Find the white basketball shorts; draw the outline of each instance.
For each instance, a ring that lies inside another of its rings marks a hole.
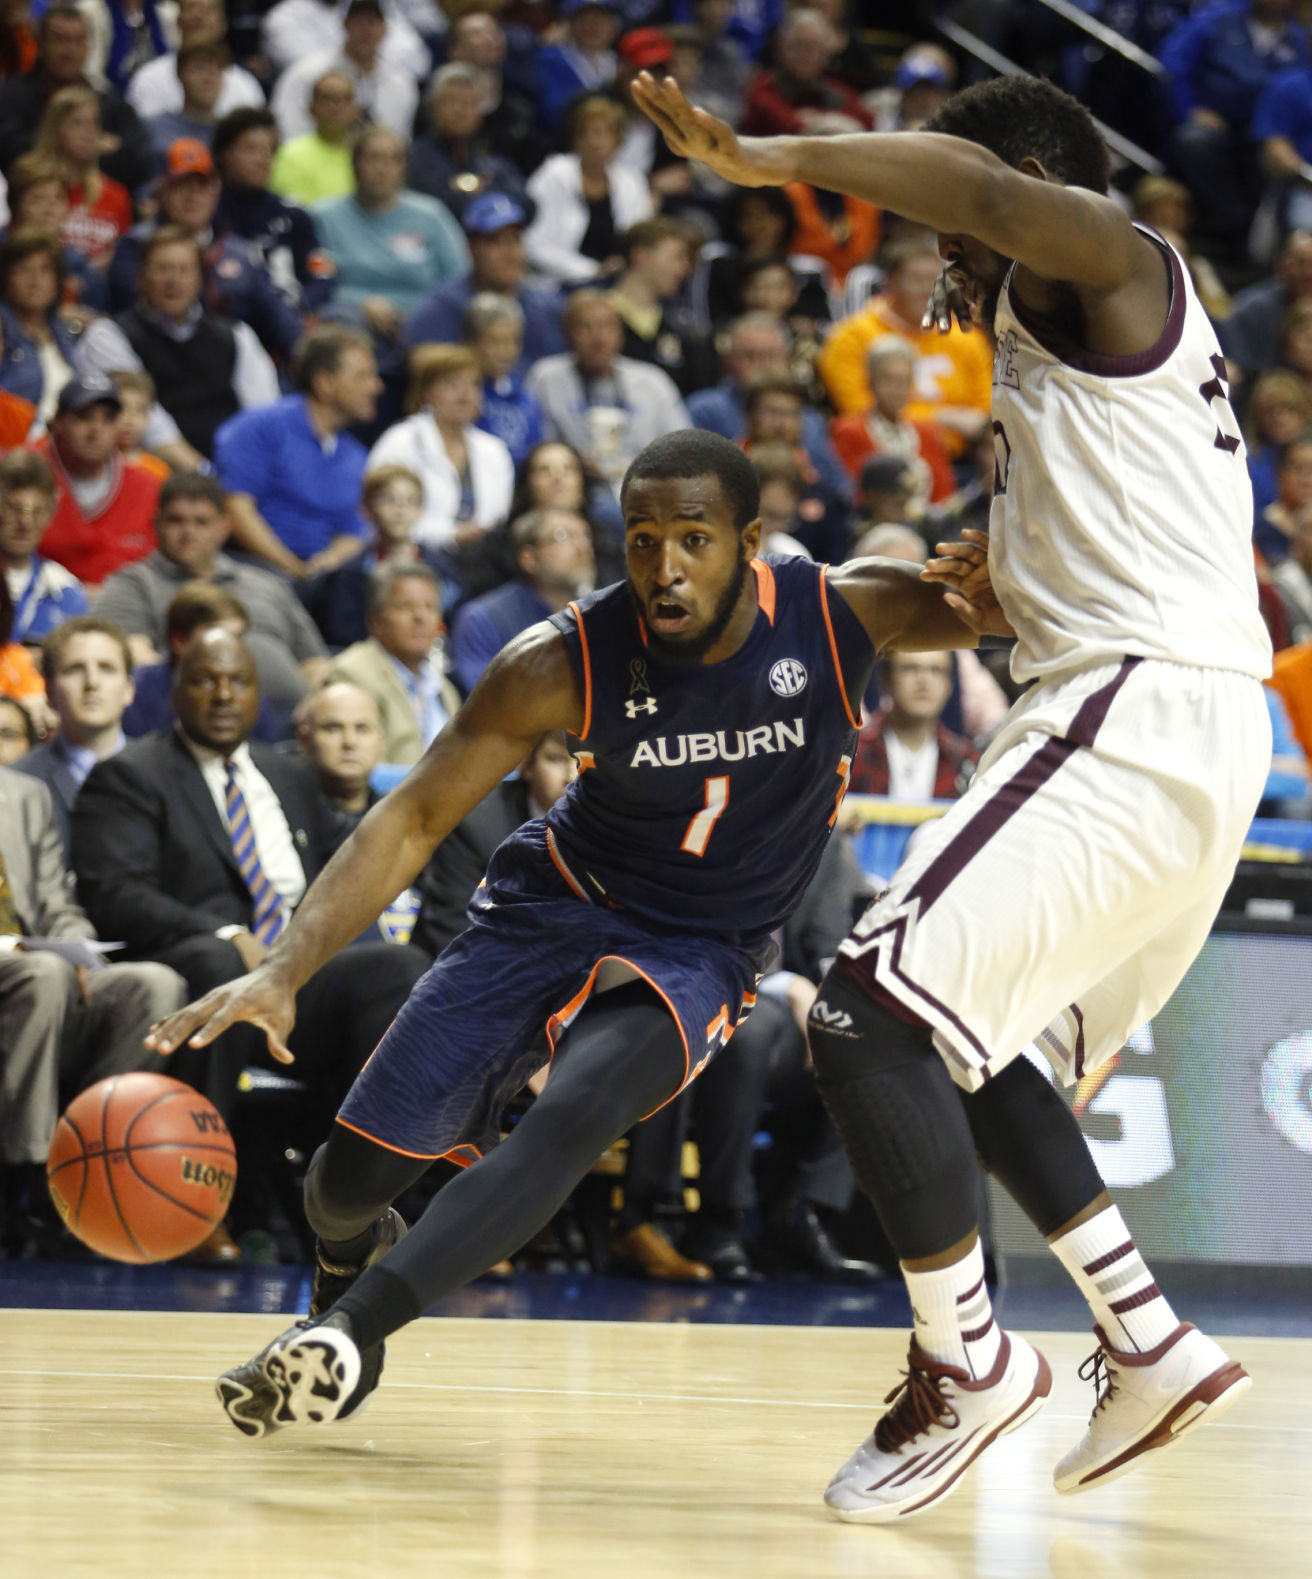
[[[1201,949],[1226,891],[1270,769],[1270,721],[1259,681],[1235,673],[1132,658],[1038,685],[1016,702],[965,795],[940,822],[925,827],[886,893],[873,903],[839,951],[838,970],[929,1026],[956,1084],[976,1090],[1033,1040],[1068,1085],[1099,1066],[1164,1005]]]

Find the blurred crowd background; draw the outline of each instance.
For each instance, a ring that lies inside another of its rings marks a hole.
[[[1113,144],[1117,197],[1182,251],[1226,355],[1216,370],[1247,434],[1258,592],[1278,656],[1268,694],[1276,740],[1264,813],[1305,820],[1312,739],[1312,66],[1304,6],[1271,0],[1191,6],[1181,0],[960,0],[896,8],[880,0],[445,0],[62,0],[0,7],[0,1166],[0,1254],[73,1253],[45,1199],[40,1167],[61,1102],[103,1074],[153,1065],[140,1041],[154,1017],[258,962],[353,822],[427,746],[508,639],[624,571],[618,481],[645,443],[679,426],[708,427],[743,446],[760,475],[766,552],[923,560],[935,542],[987,524],[994,471],[988,336],[920,326],[940,266],[934,236],[893,213],[806,185],[741,191],[671,154],[630,98],[636,73],[670,74],[689,97],[748,134],[914,132],[956,88],[1000,71],[1048,74],[1091,106]],[[692,1090],[618,1147],[530,1257],[696,1281],[783,1268],[856,1281],[876,1275],[880,1248],[809,1077],[803,1024],[817,981],[871,888],[847,829],[838,835],[751,1018]],[[210,1094],[238,1133],[242,1182],[232,1219],[200,1253],[214,1263],[303,1255],[295,1190],[308,1153],[413,982],[454,935],[495,843],[564,792],[576,769],[565,737],[548,739],[444,844],[416,886],[302,992],[294,1069],[278,1074],[245,1029],[169,1067]],[[867,695],[851,791],[904,807],[958,796],[1015,694],[1003,654],[906,655],[880,667]]]

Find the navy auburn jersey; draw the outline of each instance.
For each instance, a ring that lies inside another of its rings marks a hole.
[[[754,626],[740,650],[720,663],[679,665],[661,661],[650,647],[627,582],[599,590],[551,617],[564,635],[580,681],[585,713],[578,747],[581,773],[546,818],[551,854],[571,887],[593,903],[615,905],[670,927],[753,940],[778,928],[800,901],[824,851],[849,779],[857,722],[851,698],[862,696],[874,663],[873,646],[849,605],[825,584],[822,566],[801,557],[754,559],[759,609]]]

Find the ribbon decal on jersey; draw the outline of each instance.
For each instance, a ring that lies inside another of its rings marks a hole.
[[[629,697],[625,704],[626,715],[631,720],[636,720],[640,711],[650,716],[657,712],[658,704],[651,694],[646,672],[646,661],[639,657],[634,657],[630,663],[630,682]]]

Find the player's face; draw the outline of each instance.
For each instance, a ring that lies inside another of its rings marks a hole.
[[[968,303],[973,321],[979,326],[992,332],[998,299],[1011,261],[972,237],[961,235],[939,235],[939,254],[948,265],[951,279],[960,290]]]
[[[693,478],[646,478],[634,480],[624,492],[628,580],[654,652],[668,662],[697,663],[711,655],[747,596],[746,567],[759,545],[759,520],[739,531],[718,479],[710,475]]]

